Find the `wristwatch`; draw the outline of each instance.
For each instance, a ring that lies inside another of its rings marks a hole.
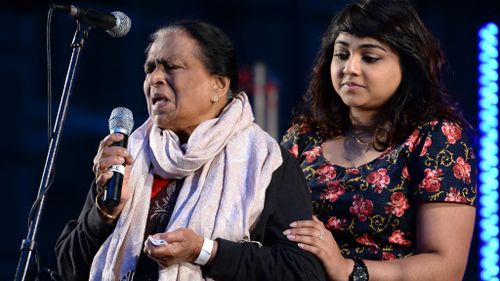
[[[349,277],[349,281],[367,281],[369,280],[369,276],[367,268],[362,259],[357,258],[353,258],[354,264],[353,270]]]

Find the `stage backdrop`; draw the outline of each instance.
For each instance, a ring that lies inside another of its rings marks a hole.
[[[152,1],[105,1],[70,2],[82,7],[108,11],[122,10],[132,19],[131,33],[122,38],[112,38],[102,30],[92,30],[82,55],[73,96],[71,100],[56,164],[55,182],[48,195],[37,241],[42,266],[55,269],[54,244],[65,223],[78,215],[93,177],[91,169],[98,142],[108,132],[107,123],[111,110],[118,106],[127,106],[134,112],[136,124],[142,123],[147,115],[142,91],[144,50],[150,33],[168,22],[180,19],[199,19],[214,23],[227,32],[234,41],[237,47],[244,89],[253,94],[252,100],[264,106],[257,109],[271,122],[263,125],[279,137],[289,125],[292,108],[304,92],[315,54],[320,44],[320,38],[332,17],[347,1],[307,0],[260,0],[244,1],[214,0]],[[0,141],[2,197],[0,208],[3,227],[0,233],[0,280],[10,280],[14,277],[21,241],[26,235],[28,213],[36,195],[47,150],[46,59],[45,50],[46,16],[50,2],[42,1],[13,0],[0,3],[0,32],[2,39],[0,46],[0,76],[2,88],[0,118],[3,125]],[[494,0],[478,0],[466,5],[450,0],[442,1],[414,1],[425,22],[440,41],[450,63],[447,78],[449,88],[462,102],[464,113],[472,123],[476,125],[477,30],[482,23],[493,20],[500,24],[500,5]],[[61,91],[71,51],[69,46],[75,29],[75,22],[66,16],[54,14],[52,26],[52,39],[54,114]],[[465,280],[478,280],[478,243],[476,234],[474,240]]]

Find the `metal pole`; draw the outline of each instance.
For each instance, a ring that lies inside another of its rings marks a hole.
[[[28,233],[26,238],[22,240],[20,252],[20,256],[18,266],[16,271],[15,280],[35,280],[37,273],[33,258],[37,247],[36,238],[44,206],[46,194],[46,190],[51,181],[52,173],[54,169],[56,156],[59,145],[63,127],[71,94],[72,94],[78,66],[79,62],[80,53],[84,46],[88,37],[88,32],[89,28],[78,23],[77,28],[71,46],[73,49],[66,76],[64,88],[61,97],[51,140],[50,141],[44,168],[38,192],[39,203],[32,219],[29,223]]]

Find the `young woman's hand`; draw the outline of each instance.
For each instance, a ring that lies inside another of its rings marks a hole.
[[[324,225],[320,220],[313,216],[312,220],[307,220],[295,221],[290,224],[291,228],[284,231],[283,233],[290,241],[297,242],[299,247],[317,256],[323,264],[324,267],[330,280],[348,280],[348,277],[352,271],[353,265],[354,264],[352,260],[346,259],[341,255],[340,250],[332,234]]]

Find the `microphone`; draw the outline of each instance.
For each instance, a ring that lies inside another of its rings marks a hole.
[[[119,142],[112,143],[112,146],[118,146],[127,148],[128,138],[132,130],[134,124],[132,112],[128,108],[122,107],[116,107],[111,113],[109,121],[109,127],[110,133],[119,133],[123,135],[123,139]],[[117,206],[120,202],[123,179],[125,171],[125,165],[112,165],[109,170],[113,172],[113,176],[106,184],[103,196],[103,203],[109,208]]]
[[[129,32],[131,25],[131,21],[129,17],[124,13],[119,11],[115,11],[110,13],[105,13],[90,9],[82,9],[76,6],[72,5],[65,5],[51,4],[50,8],[56,11],[59,11],[68,15],[72,17],[85,24],[89,25],[93,27],[100,27],[106,29],[107,33],[114,37],[121,37],[125,35]]]

